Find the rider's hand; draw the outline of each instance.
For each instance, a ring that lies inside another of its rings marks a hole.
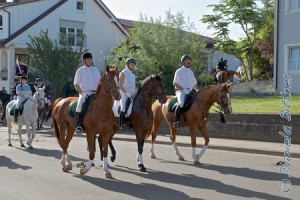
[[[190,90],[188,89],[183,89],[183,93],[187,95],[188,93],[189,95]]]
[[[129,92],[127,92],[125,93],[127,97],[131,98],[133,94]]]
[[[87,94],[83,92],[82,92],[81,96],[85,99],[87,96]]]

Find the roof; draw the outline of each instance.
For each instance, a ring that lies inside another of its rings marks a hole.
[[[41,20],[54,11],[62,5],[68,1],[69,0],[61,0],[56,4],[34,19],[17,31],[9,36],[9,37],[3,40],[0,40],[0,46],[3,46],[21,34],[35,24]],[[99,7],[107,16],[107,17],[116,19],[112,21],[116,26],[124,35],[128,35],[128,33],[113,14],[106,6],[101,0],[100,1],[94,0],[95,2]],[[10,2],[0,3],[0,9],[5,7],[14,6],[26,3],[32,3],[38,1],[43,1],[41,0],[19,0],[15,2]]]
[[[129,30],[129,29],[134,27],[134,23],[137,22],[139,21],[137,21],[131,20],[118,18],[118,21],[123,25],[125,29]],[[202,41],[206,42],[209,45],[214,45],[216,42],[211,38],[206,36],[200,35],[199,34],[199,39]]]

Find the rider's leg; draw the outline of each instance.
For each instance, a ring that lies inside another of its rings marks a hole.
[[[22,103],[23,102],[21,97],[17,99],[17,103],[14,115],[14,122],[16,122],[17,124],[19,112],[19,109]]]
[[[178,102],[178,104],[175,111],[174,118],[174,125],[173,123],[174,128],[179,129],[181,125],[180,124],[179,118],[182,111],[182,108],[184,104],[185,96],[186,96],[182,91],[176,90],[176,95]]]
[[[122,97],[121,98],[120,102],[121,106],[120,121],[120,128],[121,130],[125,130],[126,129],[125,118],[126,103],[128,99],[128,96],[123,92],[121,92]]]
[[[84,99],[80,94],[78,100],[78,101],[76,109],[75,118],[76,127],[75,128],[75,133],[78,134],[83,134],[83,129],[81,125],[82,116],[81,114],[82,110],[82,106]]]

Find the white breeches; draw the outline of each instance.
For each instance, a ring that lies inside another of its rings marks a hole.
[[[121,90],[121,98],[120,102],[121,106],[121,112],[125,112],[126,107],[126,103],[129,97],[123,92]]]
[[[178,102],[178,103],[181,108],[183,107],[186,94],[185,94],[182,92],[178,90],[176,90],[176,95]]]

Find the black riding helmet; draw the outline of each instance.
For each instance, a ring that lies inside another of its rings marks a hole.
[[[27,77],[26,76],[22,76],[21,79],[22,81],[23,79],[27,80]]]
[[[92,54],[89,52],[84,52],[82,55],[82,60],[86,59],[87,58],[92,58]]]
[[[188,60],[186,59],[192,60],[190,56],[188,55],[183,55],[181,58],[181,63],[182,63],[186,60]]]
[[[132,63],[136,64],[136,60],[133,58],[128,58],[126,61],[126,65],[130,64],[128,63]]]
[[[39,78],[36,78],[35,82],[38,83],[36,82],[41,82],[43,81]]]

